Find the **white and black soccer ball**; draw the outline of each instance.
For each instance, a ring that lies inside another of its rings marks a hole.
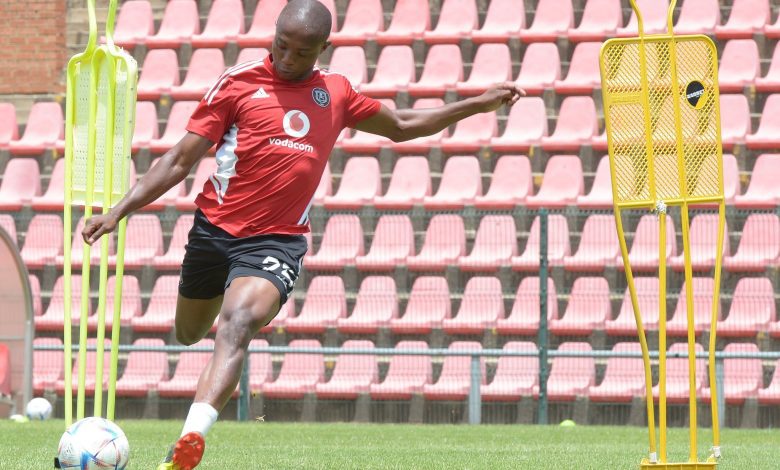
[[[52,406],[50,402],[44,398],[38,397],[29,401],[25,409],[25,416],[31,420],[46,420],[52,415]]]
[[[59,468],[66,469],[91,470],[105,469],[124,470],[129,462],[129,446],[127,438],[121,429],[111,421],[98,417],[89,417],[72,424],[63,435],[59,443],[58,454]]]

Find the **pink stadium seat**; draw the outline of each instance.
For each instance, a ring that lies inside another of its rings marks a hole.
[[[720,7],[718,0],[686,0],[682,5],[678,20],[674,27],[675,34],[685,35],[692,34],[713,34],[716,26],[720,25],[721,21]]]
[[[348,4],[343,24],[339,31],[331,34],[329,40],[334,46],[353,45],[363,46],[366,41],[375,39],[377,32],[384,30],[384,22],[382,4],[380,0],[364,0],[357,2],[351,2]]]
[[[307,293],[305,302],[298,316],[293,318],[288,318],[285,323],[286,330],[291,333],[316,333],[321,334],[325,332],[326,328],[332,328],[336,326],[338,319],[346,317],[346,302],[343,279],[337,276],[318,276],[311,281]]]
[[[487,215],[482,217],[477,231],[472,249],[468,256],[461,256],[458,260],[458,266],[462,271],[485,272],[497,271],[499,267],[509,265],[511,257],[517,256],[517,238],[514,218],[510,215]]]
[[[714,283],[712,278],[693,277],[693,287],[694,329],[697,335],[704,331],[709,329],[711,321]],[[687,310],[686,301],[687,295],[685,282],[681,287],[676,308],[672,317],[667,323],[667,332],[668,336],[681,337],[687,336]],[[718,308],[718,319],[720,319],[722,314],[719,303]]]
[[[601,47],[601,42],[584,42],[577,45],[575,49],[571,60],[566,78],[562,80],[556,80],[553,84],[556,93],[565,95],[578,94],[591,94],[595,88],[600,88],[601,82],[599,64],[599,55]]]
[[[264,384],[269,383],[273,380],[273,367],[271,353],[252,352],[248,355],[249,365],[249,388],[252,393],[260,393]],[[248,348],[265,348],[269,346],[268,341],[261,339],[252,339]]]
[[[269,50],[265,48],[245,48],[240,51],[238,56],[236,60],[236,64],[239,64],[252,61],[265,59],[269,54]]]
[[[773,377],[771,383],[765,388],[760,389],[758,392],[758,403],[764,405],[776,405],[780,404],[780,359],[778,359],[775,364]]]
[[[403,264],[408,256],[414,255],[415,249],[414,231],[409,216],[405,214],[393,215],[388,214],[380,217],[373,235],[371,247],[366,255],[356,257],[355,263],[359,271],[393,271],[397,265]]]
[[[570,255],[571,250],[569,239],[569,230],[566,218],[560,214],[552,214],[548,216],[548,243],[547,250],[548,266],[562,266],[564,258]],[[538,272],[540,260],[539,252],[540,242],[540,221],[538,216],[533,219],[526,245],[522,255],[518,256],[512,257],[511,261],[512,269],[516,271],[523,271]]]
[[[690,243],[691,263],[694,271],[708,270],[714,267],[716,254],[718,216],[714,214],[699,214],[693,218],[690,228]],[[673,257],[669,260],[669,266],[676,271],[684,271],[684,259],[683,252],[677,256]],[[728,223],[725,223],[724,230],[723,257],[729,256],[730,252],[727,234],[728,234]]]
[[[552,88],[554,83],[561,78],[561,63],[558,48],[554,43],[537,43],[528,45],[522,61],[520,70],[515,83],[530,95],[541,95],[544,90]]]
[[[500,318],[496,323],[496,332],[500,335],[512,335],[529,336],[537,334],[540,322],[540,279],[535,276],[527,276],[521,281],[518,287],[511,312],[506,318]],[[547,297],[548,321],[558,317],[557,296],[555,284],[552,278],[548,276],[547,283]]]
[[[390,357],[387,373],[383,382],[370,384],[369,391],[372,400],[410,400],[413,394],[420,394],[426,384],[432,383],[432,362],[430,356],[396,355]],[[428,349],[428,345],[423,341],[401,341],[395,346],[395,350],[410,350],[423,351]]]
[[[336,361],[331,378],[328,382],[315,384],[316,396],[321,399],[354,400],[361,394],[367,394],[371,385],[377,383],[379,375],[376,356],[369,354],[341,354]],[[347,340],[342,345],[342,349],[374,349],[374,342],[367,340]]]
[[[64,354],[62,350],[38,350],[34,347],[41,346],[55,346],[62,347],[62,339],[55,337],[39,337],[34,339],[33,362],[33,392],[36,396],[40,396],[45,392],[54,390],[58,381],[63,380],[64,368]]]
[[[271,46],[276,30],[276,20],[287,2],[286,0],[260,0],[255,8],[252,22],[248,31],[244,34],[240,34],[237,41],[238,45],[243,48],[250,47],[263,47],[267,48]],[[333,18],[333,24],[337,21]]]
[[[398,209],[409,210],[416,204],[421,204],[424,198],[431,195],[431,180],[428,162],[425,157],[417,156],[405,156],[398,159],[394,168],[387,191],[385,195],[375,197],[373,203],[377,209]]]
[[[758,47],[755,41],[751,39],[734,39],[727,42],[723,50],[719,65],[719,70],[718,74],[720,91],[722,93],[741,93],[745,87],[753,85],[755,81],[760,75],[760,59]]]
[[[135,127],[132,142],[132,152],[137,152],[141,149],[148,149],[152,140],[159,138],[159,129],[157,111],[154,102],[148,101],[137,101],[136,108]]]
[[[577,252],[573,255],[564,257],[563,264],[566,271],[579,271],[598,272],[603,271],[605,267],[614,266],[620,254],[620,249],[613,215],[594,214],[588,217],[583,228]]]
[[[262,385],[262,395],[268,398],[301,399],[307,393],[313,393],[317,384],[323,382],[325,377],[324,364],[324,358],[322,354],[298,353],[286,353],[280,371],[275,381]],[[288,347],[316,349],[321,347],[320,342],[316,340],[297,339],[290,342]]]
[[[780,321],[776,321],[778,322],[772,322],[770,325],[769,329],[769,333],[772,338],[780,338]]]
[[[200,32],[200,24],[197,3],[195,0],[170,0],[166,6],[164,14],[157,35],[146,37],[146,45],[148,49],[163,48],[179,48],[182,44],[190,42],[192,37]]]
[[[497,362],[495,375],[489,385],[481,385],[480,393],[483,400],[489,402],[516,402],[523,396],[538,396],[539,362],[538,356],[532,356],[500,356]],[[503,351],[523,351],[537,354],[537,347],[534,342],[524,341],[511,341],[504,344]]]
[[[178,294],[178,289],[179,275],[165,275],[158,277],[152,290],[149,303],[144,315],[133,317],[131,323],[133,331],[140,333],[154,332],[165,333],[170,332],[174,326],[175,313]]]
[[[780,179],[780,154],[763,154],[757,158],[751,174],[750,182],[745,194],[735,196],[735,205],[739,208],[771,208],[780,204],[780,187],[777,183]]]
[[[471,381],[471,356],[465,355],[461,356],[444,356],[441,373],[436,383],[423,385],[423,395],[425,399],[435,401],[444,400],[448,401],[465,400],[469,393]],[[453,351],[481,351],[482,347],[478,341],[454,341],[449,345],[448,350]],[[484,357],[480,357],[481,377],[481,383],[486,385],[486,373]]]
[[[16,111],[15,106],[11,103],[0,103],[0,149],[7,149],[10,142],[18,140],[19,136],[18,132],[19,130],[16,115]]]
[[[525,4],[524,0],[492,0],[488,7],[483,25],[481,29],[472,31],[471,36],[472,42],[477,44],[486,43],[506,43],[513,38],[519,38],[522,30],[526,27],[525,14]]]
[[[669,4],[668,0],[638,0],[637,5],[642,15],[645,35],[654,34],[665,34],[667,31],[667,15]],[[629,22],[626,26],[617,30],[617,37],[633,37],[638,36],[637,16],[632,12]]]
[[[780,94],[772,94],[767,99],[762,110],[760,123],[758,128],[754,134],[746,136],[746,144],[748,148],[752,150],[765,149],[777,149],[780,144],[780,137],[777,136],[780,131]]]
[[[580,24],[575,28],[570,28],[567,33],[569,40],[573,42],[602,41],[609,37],[614,36],[618,28],[622,27],[623,23],[623,19],[620,0],[589,0],[585,5]]]
[[[39,269],[54,263],[58,255],[62,254],[63,250],[63,224],[60,216],[51,214],[37,214],[32,217],[28,227],[24,245],[21,251],[21,256],[28,269]]]
[[[476,196],[474,204],[477,209],[511,209],[516,205],[523,204],[527,196],[533,194],[533,180],[530,161],[526,155],[516,156],[505,155],[499,158],[493,171],[491,183],[488,192],[483,196]]]
[[[611,318],[611,307],[609,295],[609,286],[605,278],[599,277],[580,277],[575,280],[571,290],[570,298],[563,316],[559,318],[553,318],[549,324],[550,332],[558,336],[588,336],[595,330],[602,330],[607,319]]]
[[[521,31],[521,40],[524,42],[555,42],[559,36],[565,36],[568,30],[574,27],[574,13],[571,0],[540,0],[536,7],[533,22],[528,29]]]
[[[415,82],[416,74],[413,52],[410,46],[399,45],[395,46],[387,46],[382,49],[376,64],[376,69],[371,82],[361,85],[360,91],[368,96],[377,97],[395,97],[398,92],[405,91],[410,83]]]
[[[13,216],[9,214],[0,214],[0,228],[5,231],[14,244],[18,246],[16,226]]]
[[[590,192],[586,195],[577,197],[577,206],[582,209],[611,209],[613,206],[613,199],[609,161],[609,156],[604,156],[599,162]]]
[[[523,97],[510,109],[504,132],[501,136],[491,138],[489,146],[496,152],[529,152],[531,148],[540,144],[542,138],[548,136],[548,127],[545,106],[543,100],[539,97]]]
[[[159,139],[153,139],[150,143],[150,151],[156,154],[162,154],[168,151],[186,135],[186,126],[191,116],[198,104],[198,101],[178,101],[173,104],[163,136]],[[156,51],[149,51],[150,54]]]
[[[86,354],[85,370],[87,371],[85,379],[85,389],[88,396],[92,396],[95,390],[97,381],[96,367],[98,354],[96,350],[88,350]],[[102,390],[107,390],[110,371],[109,363],[110,365],[110,356],[111,342],[109,338],[104,341],[103,365],[104,363],[102,382]],[[74,360],[71,377],[72,381],[72,388],[74,395],[77,390],[78,382],[78,361]],[[66,385],[63,379],[57,381],[56,390],[58,395],[62,397]],[[87,347],[95,348],[98,344],[96,338],[89,338],[87,342]],[[74,354],[74,359],[76,358],[76,354]]]
[[[454,318],[445,318],[442,322],[442,328],[445,333],[452,335],[480,335],[487,329],[495,328],[497,320],[504,318],[504,307],[500,280],[495,277],[472,277],[466,284],[459,310]]]
[[[337,320],[336,324],[339,331],[346,334],[375,334],[379,328],[386,328],[392,319],[398,318],[398,302],[396,292],[396,285],[394,279],[389,276],[368,276],[362,281],[352,313],[348,318],[341,318]]]
[[[356,257],[364,254],[363,232],[358,216],[354,215],[339,214],[331,216],[327,222],[317,254],[308,257],[306,263],[307,268],[314,270],[340,270],[347,264],[353,264]]]
[[[81,216],[72,234],[71,255],[71,264],[74,269],[81,269],[85,243],[83,242],[82,233],[85,221]],[[90,262],[91,266],[99,266],[100,262],[102,241],[105,237],[101,237],[101,240],[94,245],[90,250]],[[108,238],[109,246],[108,251],[110,256],[116,254],[116,231],[106,236]],[[63,255],[58,255],[55,259],[57,266],[61,268],[64,264],[64,252]]]
[[[459,209],[466,204],[473,204],[474,198],[482,193],[481,176],[478,159],[472,156],[455,156],[447,159],[436,195],[424,197],[423,206],[428,210]]]
[[[22,206],[30,204],[33,198],[41,195],[40,172],[37,160],[33,158],[14,158],[7,162],[0,188],[0,210],[7,211],[18,211],[22,209]]]
[[[223,54],[221,49],[209,48],[197,49],[193,52],[188,69],[187,74],[182,84],[171,88],[171,95],[174,100],[200,100],[225,70],[225,64]]]
[[[339,209],[357,209],[372,202],[375,197],[381,194],[382,185],[378,159],[371,157],[352,157],[346,163],[338,190],[334,196],[325,196],[324,203],[325,207],[330,210]]]
[[[541,147],[546,151],[579,151],[581,146],[589,144],[598,134],[598,120],[594,100],[588,96],[572,96],[564,99],[560,109],[554,133],[550,136],[541,138]]]
[[[660,310],[659,299],[660,285],[657,277],[634,277],[637,299],[643,327],[645,331],[657,331],[659,327]],[[626,336],[637,337],[637,327],[630,292],[626,287],[618,316],[614,319],[608,318],[605,323],[605,332],[611,336]]]
[[[161,95],[170,93],[172,88],[180,84],[179,65],[176,51],[172,49],[156,49],[148,51],[143,63],[138,80],[137,91],[139,100],[159,100]]]
[[[140,317],[142,313],[142,309],[140,289],[138,279],[134,276],[125,274],[123,277],[121,302],[120,311],[120,327],[129,327],[132,323],[133,318]],[[107,332],[112,328],[115,302],[116,284],[116,277],[112,275],[108,278],[106,291],[105,323]],[[98,323],[98,315],[92,315],[89,319],[88,325],[90,331],[96,331]]]
[[[780,18],[776,18],[775,22],[773,24],[769,24],[765,25],[764,30],[764,34],[766,38],[775,39],[780,38]]]
[[[771,266],[777,265],[780,260],[780,219],[777,215],[753,213],[747,216],[737,250],[734,255],[725,257],[723,261],[724,268],[730,272],[763,272]]]
[[[688,345],[685,343],[677,343],[672,345],[669,349],[667,357],[667,374],[666,391],[667,403],[674,404],[683,404],[688,403],[689,397],[689,384]],[[697,396],[701,396],[704,384],[707,382],[707,372],[706,361],[702,358],[697,358],[695,362],[695,384]],[[653,395],[655,400],[658,401],[659,393],[659,385],[653,386]],[[697,342],[695,349],[697,354],[704,352],[704,348]]]
[[[178,196],[175,200],[176,209],[182,211],[194,211],[196,208],[195,200],[202,191],[205,185],[209,183],[211,177],[217,170],[217,161],[213,158],[203,158],[198,163],[195,173],[190,191],[188,193]],[[176,190],[172,187],[172,191]]]
[[[634,234],[629,253],[629,261],[631,266],[632,272],[656,272],[659,264],[659,223],[658,218],[654,215],[644,215],[640,219]],[[666,222],[666,257],[667,261],[672,257],[677,255],[675,228],[673,219],[667,215]],[[616,260],[618,269],[625,270],[621,255]]]
[[[415,39],[422,39],[423,33],[431,28],[430,14],[430,9],[428,0],[398,0],[395,5],[391,22],[386,31],[377,31],[376,40],[379,45],[392,45],[396,44],[411,45]]]
[[[386,137],[377,134],[356,130],[354,136],[344,138],[341,142],[341,149],[345,152],[352,154],[376,155],[383,148],[389,148],[393,142]],[[396,110],[395,102],[390,99],[379,99],[381,104],[392,110]],[[390,47],[405,47],[403,46],[387,46]]]
[[[730,13],[726,24],[715,27],[715,35],[717,39],[721,40],[741,38],[744,39],[752,39],[754,34],[759,34],[763,31],[765,26],[769,24],[771,19],[771,12],[769,0],[734,0],[730,9]]]
[[[584,195],[584,181],[581,161],[577,155],[556,155],[549,158],[542,183],[536,195],[529,196],[526,200],[526,204],[529,208],[552,207],[562,207],[575,204],[578,196]]]
[[[600,384],[589,389],[588,395],[590,400],[596,402],[617,402],[626,403],[630,402],[636,397],[644,397],[646,385],[642,357],[609,357],[607,361],[604,377]],[[641,352],[640,343],[621,342],[616,344],[612,349],[613,353]]]
[[[739,279],[735,288],[728,316],[717,323],[717,334],[723,337],[754,337],[758,334],[768,331],[770,324],[776,320],[776,310],[772,284],[770,279],[762,277],[758,278],[747,277]]]
[[[483,44],[478,47],[468,80],[456,83],[456,90],[460,96],[471,96],[481,94],[491,86],[497,82],[503,82],[512,81],[512,65],[509,48],[507,44]]]
[[[432,217],[429,223],[423,245],[418,255],[409,257],[405,260],[409,271],[444,271],[447,266],[455,264],[460,257],[465,255],[466,245],[466,240],[464,224],[462,217],[456,214],[437,214]]]
[[[160,220],[156,215],[144,214],[136,214],[128,218],[124,261],[124,266],[128,269],[139,269],[154,263],[154,259],[163,255],[163,234]],[[110,266],[116,266],[116,257],[112,257],[109,261]]]
[[[395,142],[391,144],[392,150],[397,153],[428,154],[432,147],[436,147],[440,146],[441,140],[449,135],[449,130],[446,128],[439,132],[430,136],[421,137],[403,142]],[[439,98],[423,98],[415,101],[412,109],[425,109],[439,107],[444,105],[444,101]]]
[[[407,334],[418,334],[429,335],[433,329],[440,329],[443,320],[451,317],[451,307],[450,294],[447,281],[444,277],[421,276],[414,281],[404,315],[400,318],[390,320],[390,328],[393,333],[398,335]]]
[[[158,394],[162,397],[172,397],[181,398],[194,396],[199,378],[201,373],[207,364],[212,354],[212,351],[185,351],[180,353],[174,374],[168,381],[160,381],[157,386]],[[215,341],[209,338],[205,338],[191,346],[195,348],[213,349]]]
[[[771,62],[767,74],[762,77],[757,77],[755,81],[755,90],[761,93],[772,93],[780,91],[780,47],[775,46]]]
[[[33,317],[43,315],[42,301],[41,296],[41,289],[40,282],[37,276],[32,274],[28,274],[28,278],[32,300]],[[5,222],[0,219],[0,225],[4,226]]]
[[[760,358],[727,358],[723,359],[724,375],[723,392],[726,405],[743,405],[746,399],[757,398],[759,391],[763,386],[763,367]],[[759,354],[759,349],[756,344],[748,343],[730,343],[725,346],[724,353]],[[701,395],[706,402],[711,400],[710,388],[704,388]]]
[[[596,377],[595,370],[595,362],[593,357],[571,357],[561,356],[552,359],[551,369],[547,385],[548,399],[554,402],[572,402],[579,396],[587,396],[590,388],[595,386]],[[581,342],[564,342],[558,348],[558,352],[588,353],[592,351],[590,344]]]
[[[11,155],[40,155],[45,151],[54,148],[58,139],[64,139],[64,118],[63,111],[59,103],[53,102],[38,102],[33,104],[29,114],[24,133],[20,140],[12,140],[9,145]]]
[[[720,95],[720,110],[726,110],[720,114],[721,122],[721,136],[723,148],[727,150],[732,150],[736,144],[744,144],[747,135],[751,134],[751,122],[749,106],[746,96],[742,94],[728,95]]]
[[[9,349],[5,343],[0,343],[0,396],[2,396],[4,400],[8,397],[10,397],[12,392],[11,387],[11,365]]]
[[[168,354],[164,351],[156,351],[134,350],[127,355],[127,362],[122,375],[116,382],[116,395],[123,397],[136,397],[141,398],[146,397],[149,391],[157,389],[157,384],[168,379]],[[140,338],[133,343],[133,347],[149,347],[160,348],[164,346],[164,340],[157,338]]]
[[[315,192],[313,202],[311,202],[315,205],[322,205],[326,196],[330,196],[333,194],[332,181],[332,177],[329,163],[326,162],[325,168],[321,177],[320,182]]]
[[[343,46],[334,49],[327,71],[334,73],[338,73],[345,76],[349,80],[353,87],[357,88],[367,81],[368,77],[365,52],[363,48],[359,46]]]
[[[410,83],[408,87],[409,94],[416,97],[423,96],[432,96],[443,97],[446,91],[453,90],[458,82],[463,80],[463,65],[459,47],[453,44],[439,44],[431,47],[428,52],[422,73],[417,83]]]
[[[113,37],[115,44],[125,49],[132,51],[136,45],[144,44],[147,37],[154,35],[154,19],[151,5],[148,0],[129,0],[122,3],[117,18]]]
[[[237,42],[239,35],[245,32],[244,25],[244,15],[243,2],[240,0],[213,0],[207,21],[202,33],[193,35],[191,41],[194,48],[206,48],[211,47],[220,48],[224,48],[228,42]]]
[[[423,32],[423,39],[428,44],[457,44],[460,40],[469,38],[471,31],[478,28],[478,14],[476,0],[443,0],[439,13],[439,19],[434,30]]]
[[[163,255],[155,257],[153,261],[154,268],[158,270],[179,270],[184,256],[184,248],[187,241],[187,235],[192,226],[194,216],[190,214],[183,214],[177,219],[167,251]]]

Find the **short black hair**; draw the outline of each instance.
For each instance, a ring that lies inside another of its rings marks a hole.
[[[283,25],[302,32],[323,42],[327,41],[331,31],[333,18],[330,11],[322,3],[317,0],[290,0],[280,13],[277,22],[277,29]]]

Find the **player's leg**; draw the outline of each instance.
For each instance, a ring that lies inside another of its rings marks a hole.
[[[220,310],[223,300],[222,294],[208,299],[198,299],[186,297],[180,293],[177,300],[175,320],[175,328],[176,338],[178,342],[184,345],[191,345],[197,342],[205,336],[213,325],[214,321]]]

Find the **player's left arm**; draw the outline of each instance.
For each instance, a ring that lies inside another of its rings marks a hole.
[[[525,96],[525,91],[518,87],[514,83],[508,82],[493,85],[481,95],[445,105],[438,108],[393,110],[383,105],[378,113],[357,123],[354,128],[362,131],[384,136],[395,142],[407,141],[415,138],[434,134],[455,123],[474,114],[494,111],[504,105],[512,106],[521,96]]]

